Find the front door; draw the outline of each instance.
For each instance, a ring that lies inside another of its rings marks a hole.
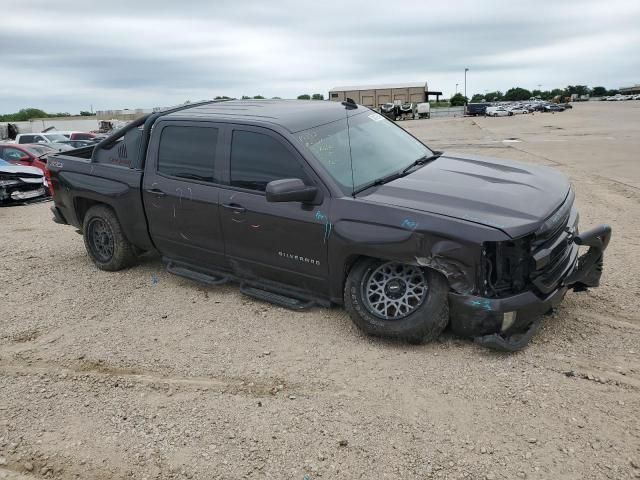
[[[229,159],[229,186],[220,195],[221,215],[227,257],[240,277],[250,279],[268,279],[312,292],[327,294],[326,278],[328,274],[327,255],[327,242],[332,228],[329,218],[330,199],[321,183],[294,147],[278,134],[269,130],[253,127],[235,127],[232,132]],[[307,184],[316,186],[324,191],[322,204],[313,206],[295,202],[272,203],[266,201],[265,190],[268,181],[285,178],[299,178]]]
[[[223,237],[220,222],[219,200],[220,190],[215,158],[222,158],[222,128],[218,125],[205,122],[187,122],[173,121],[157,124],[149,151],[143,182],[143,198],[152,240],[162,255],[175,260],[179,260],[208,269],[216,269],[225,266]]]

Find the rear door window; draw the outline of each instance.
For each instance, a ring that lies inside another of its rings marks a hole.
[[[232,186],[260,191],[265,191],[267,184],[274,180],[289,178],[301,179],[307,185],[313,185],[299,161],[289,149],[280,141],[272,136],[250,131],[234,130],[232,140],[230,166],[230,180]]]
[[[191,180],[211,182],[217,182],[214,173],[214,167],[219,129],[212,127],[176,126],[167,126],[162,131],[160,140],[157,169],[160,174]]]

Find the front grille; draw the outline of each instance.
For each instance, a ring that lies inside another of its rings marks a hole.
[[[577,231],[578,214],[573,207],[574,194],[570,191],[565,201],[543,224],[537,232],[518,239],[502,242],[485,242],[483,253],[484,258],[481,278],[484,280],[480,290],[486,297],[499,298],[519,293],[533,287],[542,296],[554,291],[575,263],[577,257],[578,247],[572,240]]]
[[[556,289],[569,268],[574,264],[577,257],[578,246],[573,242],[573,238],[577,231],[577,213],[573,207],[573,195],[558,210],[551,218],[552,222],[544,222],[548,229],[537,232],[531,245],[532,263],[530,278],[533,284],[541,293],[546,294]]]

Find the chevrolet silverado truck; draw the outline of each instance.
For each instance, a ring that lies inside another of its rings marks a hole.
[[[413,343],[430,342],[447,327],[490,348],[512,351],[526,347],[543,316],[561,302],[567,291],[598,286],[611,229],[606,224],[581,232],[569,179],[554,169],[466,154],[436,152],[385,117],[352,101],[336,102],[264,100],[207,102],[187,105],[147,115],[92,146],[50,156],[48,163],[54,202],[54,221],[80,229],[89,256],[99,269],[114,271],[131,266],[142,252],[158,251],[168,271],[212,286],[235,280],[243,293],[293,309],[343,304],[355,324],[368,334],[395,337]]]

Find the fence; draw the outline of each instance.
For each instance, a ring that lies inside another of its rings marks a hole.
[[[431,118],[449,117],[462,116],[464,115],[464,106],[460,106],[458,107],[451,107],[431,108],[430,110]]]

